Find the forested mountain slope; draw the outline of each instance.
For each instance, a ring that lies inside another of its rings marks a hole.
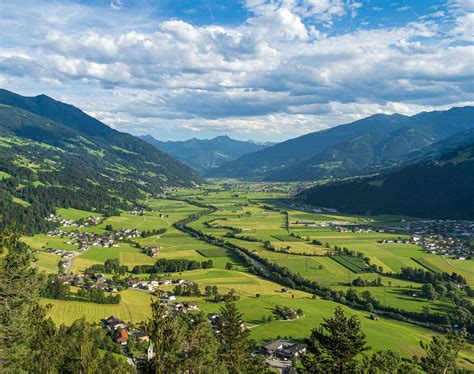
[[[15,222],[26,225],[27,229],[32,232],[44,229],[47,224],[43,218],[57,207],[73,207],[81,209],[95,209],[105,213],[128,207],[128,203],[143,197],[143,193],[158,193],[164,187],[172,185],[190,185],[201,180],[190,168],[139,139],[112,129],[75,108],[46,97],[26,98],[2,90],[0,94],[0,101],[19,105],[45,115],[42,116],[18,107],[0,104],[0,197],[1,225]]]
[[[241,141],[233,139],[227,136],[221,136],[211,139],[198,139],[194,138],[186,141],[160,141],[149,135],[140,137],[145,141],[153,145],[158,149],[174,157],[202,173],[209,171],[218,167],[227,161],[231,161],[236,159],[244,154],[258,151],[267,148],[268,145],[259,144],[249,141]]]
[[[308,204],[335,208],[341,211],[353,213],[388,214],[396,214],[432,218],[467,219],[474,219],[474,143],[454,152],[448,153],[433,161],[414,164],[403,168],[394,172],[369,178],[360,178],[324,184],[302,192],[297,198]]]
[[[474,107],[464,107],[462,108],[453,108],[447,111],[424,112],[410,117],[397,114],[391,115],[375,115],[352,123],[313,133],[281,143],[256,153],[245,155],[234,161],[227,163],[209,174],[213,176],[271,180],[276,181],[301,180],[310,180],[345,177],[375,172],[388,164],[397,162],[408,154],[424,148],[447,137],[474,127]]]

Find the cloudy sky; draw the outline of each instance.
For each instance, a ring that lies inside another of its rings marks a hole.
[[[235,138],[262,141],[279,141],[357,119],[375,113],[413,113],[474,103],[474,0],[401,0],[397,1],[353,0],[111,0],[72,1],[0,0],[0,87],[31,96],[43,93],[75,105],[117,129],[135,134],[151,134],[163,140],[211,137],[226,134]]]

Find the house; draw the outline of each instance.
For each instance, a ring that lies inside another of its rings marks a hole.
[[[288,345],[286,345],[281,349],[276,352],[276,356],[285,360],[292,360],[298,358],[302,353],[303,355],[306,351],[306,346],[305,344],[291,343]]]
[[[165,300],[169,302],[171,301],[175,301],[176,299],[176,295],[175,297],[174,293],[168,293],[166,292],[162,294],[160,299],[163,300]]]
[[[129,285],[133,288],[137,288],[138,286],[141,282],[141,280],[139,279],[133,279],[129,281]]]
[[[285,345],[289,343],[287,340],[282,339],[278,339],[278,340],[271,341],[266,343],[261,346],[261,349],[262,353],[268,356],[273,356],[278,350],[282,349]]]
[[[375,314],[372,314],[371,317],[371,319],[375,321],[379,320],[379,316]]]
[[[149,341],[149,337],[147,333],[143,331],[137,331],[132,334],[134,338],[138,341],[144,341],[148,342]]]
[[[124,329],[120,328],[116,330],[114,334],[114,338],[116,342],[122,344],[122,345],[126,345],[128,341],[129,337],[128,332]]]
[[[111,316],[104,320],[103,319],[103,324],[104,328],[106,328],[111,331],[114,331],[118,329],[124,329],[128,326],[125,323],[125,322],[114,316]]]
[[[199,308],[197,304],[198,303],[190,302],[183,305],[189,310],[199,310]]]
[[[106,278],[104,274],[97,274],[93,276],[95,277],[94,278],[97,282],[98,283],[105,283],[107,279]]]
[[[298,343],[283,339],[279,339],[268,342],[261,346],[260,350],[262,354],[272,357],[276,357],[285,360],[292,360],[298,358],[302,354],[306,352],[306,345]]]

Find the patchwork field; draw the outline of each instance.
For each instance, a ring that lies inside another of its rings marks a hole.
[[[209,244],[175,228],[174,223],[192,214],[203,212],[202,208],[179,199],[215,206],[216,211],[191,222],[189,226],[241,247],[254,251],[261,257],[285,267],[307,279],[315,281],[339,291],[346,291],[357,276],[369,282],[381,277],[382,287],[353,287],[359,294],[367,290],[384,305],[420,313],[427,306],[434,312],[449,314],[453,312],[453,303],[448,297],[429,302],[417,295],[423,284],[368,272],[362,259],[334,254],[337,249],[347,248],[361,253],[386,272],[398,273],[402,267],[422,268],[434,272],[458,272],[474,285],[474,262],[449,259],[426,252],[416,245],[380,242],[384,240],[406,239],[406,234],[395,232],[351,232],[334,228],[337,223],[343,226],[352,223],[382,228],[411,220],[406,217],[390,216],[366,217],[338,214],[305,213],[285,206],[288,187],[277,185],[265,191],[259,191],[264,185],[245,183],[230,187],[223,181],[198,189],[184,189],[173,192],[172,199],[155,198],[144,201],[151,209],[142,216],[123,212],[119,217],[107,217],[99,226],[85,227],[86,231],[101,233],[109,223],[114,229],[137,228],[141,231],[167,228],[165,233],[132,239],[135,243],[120,243],[116,248],[93,247],[75,259],[71,271],[77,274],[93,264],[103,263],[107,259],[116,258],[130,269],[137,265],[152,264],[159,259],[184,259],[200,261],[213,260],[213,268],[171,274],[172,278],[186,279],[197,283],[202,291],[207,286],[217,286],[221,295],[232,290],[241,298],[237,303],[255,339],[260,342],[280,336],[290,336],[296,339],[303,339],[326,317],[333,313],[336,303],[315,298],[304,292],[293,290],[282,292],[283,286],[250,274],[233,251]],[[122,301],[118,306],[55,300],[43,300],[53,306],[48,313],[56,323],[68,323],[83,316],[90,321],[96,321],[113,314],[128,321],[139,322],[149,317],[151,294],[132,289],[121,292]],[[370,344],[376,349],[395,349],[407,357],[421,353],[420,340],[427,341],[433,333],[417,326],[383,318],[377,321],[370,320],[370,313],[344,308],[360,318]],[[25,242],[40,250],[36,266],[50,273],[56,272],[60,257],[43,252],[48,248],[78,250],[74,245],[67,244],[65,239],[37,235],[24,238]],[[304,317],[293,321],[262,322],[262,318],[272,315],[277,305],[304,309]],[[217,312],[222,305],[202,297],[179,297],[180,301],[196,301],[204,313]],[[57,210],[64,218],[77,219],[88,217],[94,213],[71,209]],[[157,257],[150,257],[134,244],[144,247],[157,246]],[[265,249],[264,241],[269,241],[277,251]],[[467,365],[465,358],[473,355],[472,350],[463,354],[462,362]],[[225,270],[228,263],[233,264],[233,270]],[[146,278],[148,274],[137,275]]]

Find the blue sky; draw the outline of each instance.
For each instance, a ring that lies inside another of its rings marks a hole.
[[[206,138],[224,134],[235,138],[262,141],[278,141],[348,122],[376,113],[394,113],[412,114],[425,110],[445,109],[453,106],[472,105],[474,86],[474,2],[469,0],[403,0],[399,1],[351,0],[246,0],[236,1],[214,0],[136,0],[56,1],[22,0],[0,0],[0,86],[27,95],[46,94],[79,107],[117,129],[135,134],[151,134],[160,139]]]

